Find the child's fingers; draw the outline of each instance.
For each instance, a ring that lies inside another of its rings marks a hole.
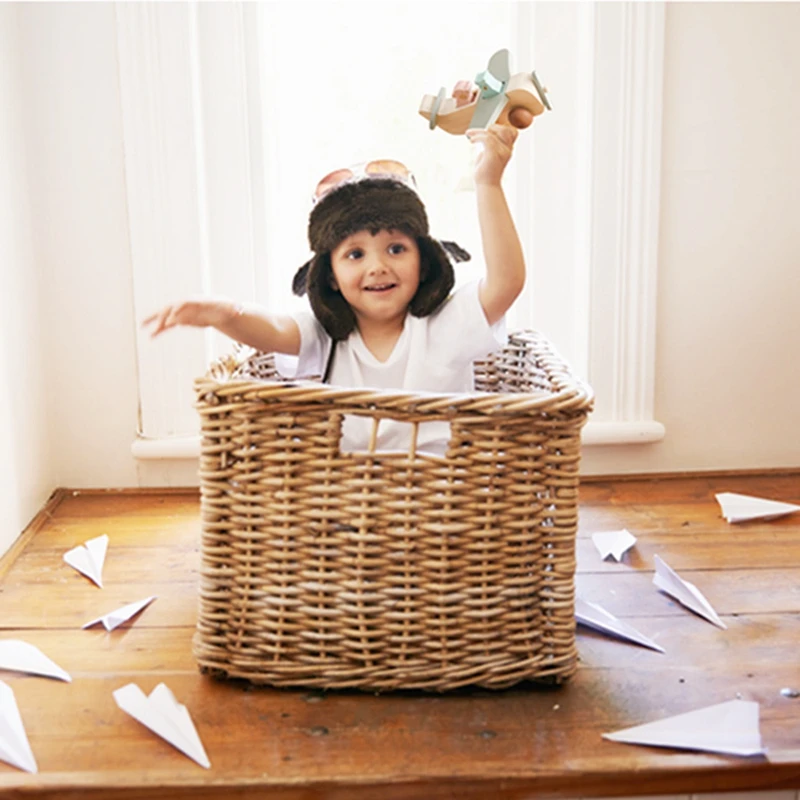
[[[492,139],[498,140],[508,147],[513,147],[520,131],[512,126],[494,124],[487,128],[475,128],[466,130],[466,136],[472,141],[484,141]]]
[[[490,153],[504,161],[506,161],[510,158],[513,151],[513,138],[510,139],[504,135],[502,137],[496,130],[484,130],[480,129],[467,132],[469,140],[473,145],[479,144]]]
[[[495,124],[490,126],[489,131],[493,133],[505,144],[509,147],[513,147],[516,140],[519,135],[519,130],[515,127],[508,125],[499,125]]]
[[[154,338],[171,326],[167,324],[168,319],[173,309],[169,306],[152,316],[156,323],[151,333],[151,337]]]
[[[483,144],[496,150],[498,145],[502,147],[507,145],[498,137],[496,133],[486,129],[475,129],[467,131],[466,135],[470,142],[474,144]]]
[[[182,317],[183,305],[170,307],[163,322],[163,330],[169,329],[183,323]]]
[[[488,138],[486,131],[482,130],[473,130],[467,131],[466,135],[474,150],[482,150],[485,148]]]
[[[155,323],[154,332],[160,332],[163,328],[163,324],[173,306],[166,306],[142,320],[141,325],[143,328]]]
[[[155,337],[165,331],[178,326],[189,326],[202,327],[214,324],[214,320],[219,318],[219,302],[207,302],[187,301],[169,305],[149,316],[142,323],[142,327],[152,326],[151,336]]]

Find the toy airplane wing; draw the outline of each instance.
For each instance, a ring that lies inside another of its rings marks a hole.
[[[487,128],[496,121],[507,101],[505,94],[510,78],[509,59],[509,53],[507,49],[497,51],[491,58],[486,69],[476,76],[479,94],[469,127],[474,128]]]

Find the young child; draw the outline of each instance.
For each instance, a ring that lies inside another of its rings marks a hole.
[[[483,278],[450,294],[454,281],[453,269],[442,245],[430,236],[425,208],[414,188],[411,174],[396,162],[373,163],[365,175],[343,169],[326,177],[318,186],[307,229],[313,257],[296,273],[292,286],[297,294],[308,294],[313,314],[276,315],[221,299],[200,299],[170,305],[144,320],[155,336],[177,325],[212,326],[233,339],[262,351],[298,357],[293,371],[281,360],[278,369],[287,377],[323,376],[329,384],[415,391],[462,392],[473,390],[472,362],[505,344],[504,315],[521,291],[526,277],[522,248],[500,183],[519,131],[507,125],[467,131],[470,141],[483,144],[474,171],[478,215],[486,270]],[[379,429],[378,450],[408,449],[408,426],[383,420]],[[366,419],[346,418],[343,428],[342,450],[364,450],[369,436]],[[439,424],[420,425],[418,448],[441,452],[448,436]],[[447,248],[461,261],[467,254],[447,242]]]

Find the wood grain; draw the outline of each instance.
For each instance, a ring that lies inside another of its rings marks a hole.
[[[800,495],[800,475],[707,476],[590,482],[581,489],[577,590],[662,644],[665,655],[578,628],[580,670],[561,688],[522,685],[500,692],[465,690],[444,695],[274,690],[215,680],[198,672],[190,650],[196,613],[200,526],[196,493],[65,493],[39,529],[20,546],[0,585],[0,638],[19,638],[36,645],[74,677],[70,684],[9,672],[0,675],[13,689],[41,772],[31,776],[0,762],[0,797],[153,800],[157,798],[402,799],[580,797],[800,788],[800,700],[782,696],[782,687],[800,687],[800,515],[746,526],[730,526],[720,516],[713,492],[734,491],[796,501]],[[623,745],[602,740],[601,734],[736,697],[760,702],[761,732],[770,758],[741,758]],[[190,711],[213,765],[207,772],[117,709],[111,692],[132,681],[147,692],[163,680]],[[685,609],[652,586],[655,553],[698,586],[729,627],[721,631]],[[64,550],[104,532],[111,537],[102,591],[61,561]],[[590,538],[591,532],[626,527],[640,540],[622,564],[601,562]],[[113,632],[79,629],[87,620],[152,593],[159,598],[130,623]]]

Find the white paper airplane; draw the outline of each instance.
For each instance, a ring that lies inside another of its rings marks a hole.
[[[157,596],[151,596],[146,599],[129,604],[112,611],[105,615],[84,624],[81,629],[86,629],[95,625],[102,623],[107,631],[112,631],[121,624],[137,614],[153,601],[155,600]]]
[[[0,669],[20,672],[54,678],[68,682],[72,682],[69,674],[50,659],[40,650],[35,646],[21,640],[0,640]]]
[[[102,589],[102,572],[109,539],[108,535],[102,535],[72,549],[65,553],[63,557],[65,562],[89,578]]]
[[[619,563],[624,555],[638,540],[631,533],[624,529],[619,531],[601,532],[592,534],[592,539],[600,554],[603,561],[610,556]]]
[[[746,756],[763,754],[759,724],[759,703],[751,701],[733,700],[653,722],[602,735],[606,739],[619,742]]]
[[[731,523],[736,523],[756,519],[772,519],[795,512],[800,510],[800,505],[766,499],[735,493],[717,493],[716,498],[721,507],[723,516]]]
[[[728,628],[718,616],[711,605],[695,585],[679,577],[659,556],[655,555],[654,559],[656,567],[653,583],[660,589],[671,596],[683,605],[724,630]]]
[[[38,773],[38,768],[34,756],[29,744],[13,691],[5,682],[0,681],[0,759],[13,766],[31,773]]]
[[[661,652],[665,652],[663,648],[631,626],[615,617],[600,606],[576,595],[575,604],[575,614],[577,622],[605,633],[609,633],[613,635]]]
[[[166,685],[160,682],[147,697],[136,684],[131,683],[113,692],[113,696],[119,708],[160,736],[186,755],[205,768],[210,768],[210,763],[187,709],[176,701],[175,697]]]

